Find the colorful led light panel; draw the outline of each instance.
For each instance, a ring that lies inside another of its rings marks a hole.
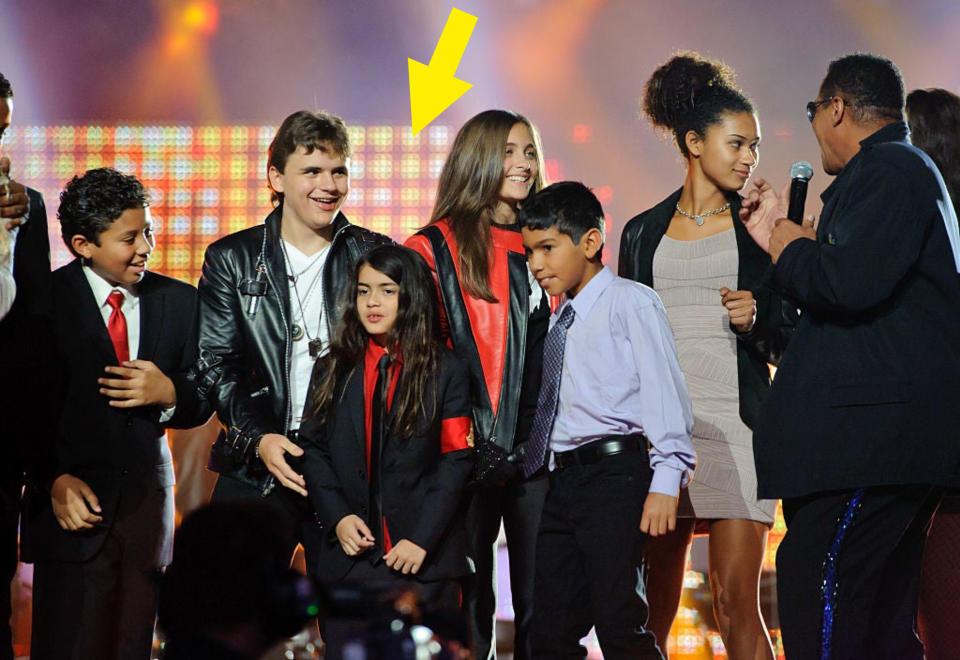
[[[47,204],[53,266],[63,265],[72,258],[60,237],[56,213],[59,192],[70,178],[91,168],[109,166],[138,177],[149,190],[158,243],[151,261],[151,269],[194,283],[198,280],[206,246],[221,236],[260,223],[272,207],[266,181],[266,154],[276,126],[149,126],[125,125],[75,126],[13,126],[2,150],[12,160],[13,177],[41,191]],[[401,241],[426,223],[432,209],[439,174],[455,133],[449,126],[432,126],[414,137],[408,126],[376,125],[349,128],[354,155],[350,162],[351,190],[343,209],[348,219]]]

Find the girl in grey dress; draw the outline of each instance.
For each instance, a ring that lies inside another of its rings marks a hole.
[[[730,658],[773,660],[772,646],[759,610],[758,585],[768,530],[773,522],[776,502],[757,500],[751,425],[770,379],[767,362],[776,363],[796,313],[763,284],[770,260],[749,237],[738,218],[739,194],[757,163],[760,129],[752,104],[732,83],[731,72],[722,64],[691,53],[674,56],[654,73],[645,88],[643,111],[655,127],[670,131],[688,166],[683,187],[655,207],[630,220],[621,238],[620,274],[654,287],[662,298],[675,336],[680,361],[693,403],[695,422],[692,440],[699,460],[692,483],[680,496],[677,530],[648,541],[645,558],[648,570],[649,624],[666,652],[665,641],[678,606],[688,545],[696,528],[709,531],[709,579],[721,635]]]

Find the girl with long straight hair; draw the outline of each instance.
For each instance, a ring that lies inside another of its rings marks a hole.
[[[473,465],[473,430],[467,377],[453,352],[439,343],[434,284],[423,260],[411,250],[393,245],[374,248],[359,260],[355,277],[348,283],[347,306],[328,353],[316,363],[309,401],[312,413],[299,432],[305,449],[302,468],[307,490],[326,533],[307,561],[310,574],[324,586],[353,585],[381,591],[414,585],[427,606],[450,613],[459,612],[462,578],[470,572],[462,510],[463,493]],[[321,626],[329,657],[339,657],[342,644],[349,636],[363,631],[332,618]]]
[[[515,626],[514,657],[520,660],[530,657],[528,634],[532,615],[534,543],[548,483],[542,472],[525,480],[513,474],[511,456],[516,456],[529,434],[538,395],[543,341],[549,322],[549,300],[529,271],[515,213],[528,195],[544,186],[544,166],[539,136],[533,124],[523,116],[507,110],[487,110],[472,118],[459,131],[441,173],[435,205],[429,224],[406,243],[424,257],[435,276],[441,300],[442,337],[462,359],[469,373],[478,452],[475,486],[468,506],[467,525],[477,576],[466,598],[476,659],[495,657],[496,574],[496,543],[502,520],[508,543]]]

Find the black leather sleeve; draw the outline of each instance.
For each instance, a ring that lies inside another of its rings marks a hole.
[[[170,428],[190,428],[204,424],[212,415],[212,408],[208,400],[198,392],[195,369],[197,355],[197,324],[196,320],[198,304],[196,290],[191,287],[179,296],[182,303],[177,311],[184,314],[182,321],[187,329],[184,340],[182,354],[176,370],[168,375],[174,385],[176,396],[176,407],[173,415],[163,426]]]
[[[240,322],[244,312],[237,294],[240,277],[236,264],[225,251],[212,246],[207,250],[198,287],[199,308],[198,315],[198,351],[197,384],[202,395],[206,396],[227,431],[227,442],[246,460],[252,455],[256,441],[265,433],[283,431],[274,427],[268,396],[255,396],[248,388],[244,374],[248,367],[245,363],[249,358]]]
[[[640,233],[640,227],[639,220],[635,219],[627,223],[621,235],[618,263],[618,276],[635,281],[642,281],[637,256],[637,243]]]
[[[754,293],[757,304],[757,316],[754,326],[746,333],[737,332],[733,325],[730,326],[739,341],[753,354],[770,364],[778,365],[793,333],[799,317],[799,312],[795,304],[779,295],[772,287],[772,271],[768,271],[761,288]]]

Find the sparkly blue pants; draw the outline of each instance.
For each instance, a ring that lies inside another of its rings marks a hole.
[[[925,486],[878,487],[823,493],[784,500],[784,514],[788,529],[777,554],[778,611],[787,660],[923,660],[922,648],[914,630],[923,545],[929,524],[941,496],[941,489]]]

